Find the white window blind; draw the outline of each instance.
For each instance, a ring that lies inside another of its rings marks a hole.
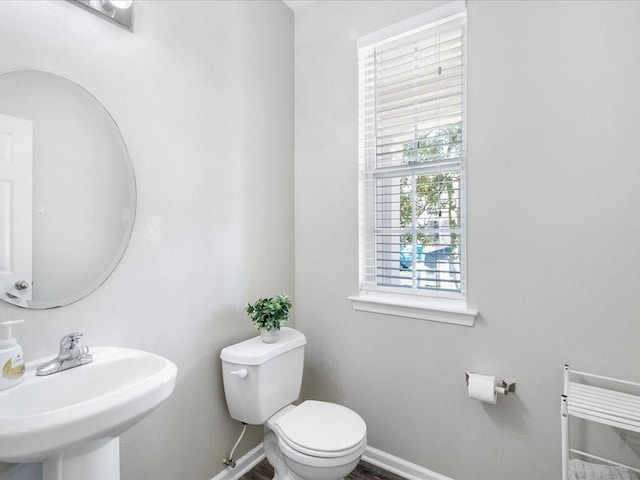
[[[466,13],[459,3],[445,9],[439,18],[431,18],[416,27],[416,18],[409,22],[410,28],[404,31],[396,25],[391,29],[393,36],[378,38],[359,48],[359,171],[360,193],[360,278],[361,290],[431,296],[459,299],[465,296],[465,132],[465,45]]]

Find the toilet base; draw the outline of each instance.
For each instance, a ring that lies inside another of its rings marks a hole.
[[[278,439],[275,433],[265,426],[265,433],[263,441],[263,447],[265,451],[267,460],[274,469],[274,475],[273,480],[299,480],[290,470],[284,461],[284,457],[278,445]]]
[[[300,462],[295,459],[285,455],[280,447],[278,435],[265,425],[265,433],[263,444],[267,459],[274,469],[274,475],[273,480],[341,480],[355,469],[360,460],[361,454],[353,455],[348,463],[338,465],[324,466],[311,466]]]

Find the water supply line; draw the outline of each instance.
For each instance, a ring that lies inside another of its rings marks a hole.
[[[236,463],[233,459],[233,456],[236,449],[244,435],[247,427],[246,423],[242,422],[243,426],[241,433],[233,447],[228,458],[223,459],[223,464],[224,464],[232,468],[236,468]]]

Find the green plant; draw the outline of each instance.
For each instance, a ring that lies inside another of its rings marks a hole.
[[[278,329],[288,321],[289,317],[289,311],[292,305],[285,293],[275,297],[265,298],[260,298],[253,304],[248,304],[245,310],[254,323],[258,328],[267,330]]]

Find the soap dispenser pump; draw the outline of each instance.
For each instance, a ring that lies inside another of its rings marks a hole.
[[[16,339],[12,335],[12,326],[24,322],[24,320],[13,320],[0,323],[0,366],[1,370],[0,377],[0,390],[8,388],[16,385],[24,379],[25,368],[22,349],[18,344]]]

